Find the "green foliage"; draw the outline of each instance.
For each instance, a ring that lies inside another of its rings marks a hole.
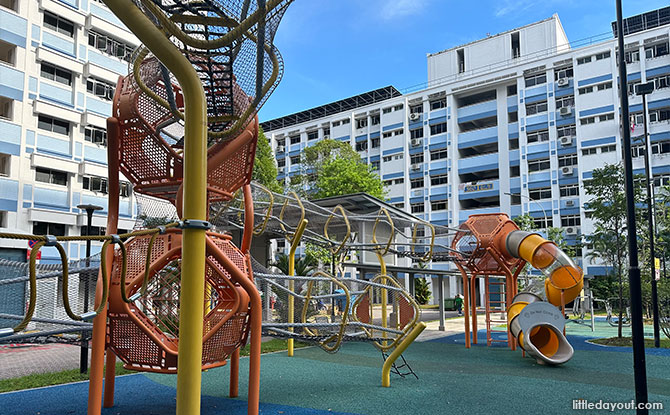
[[[622,303],[625,295],[624,284],[624,276],[628,259],[627,250],[627,212],[624,167],[620,164],[606,165],[601,168],[593,170],[592,179],[584,183],[586,193],[591,196],[587,203],[587,208],[591,213],[594,223],[594,230],[592,234],[587,236],[587,242],[592,246],[588,256],[591,261],[597,259],[612,267],[611,277],[601,279],[597,278],[591,283],[601,295],[615,292],[618,302]],[[633,189],[636,204],[643,202],[641,181],[637,180]],[[621,316],[619,316],[619,323],[618,337],[622,336]],[[638,231],[641,224],[638,220]]]
[[[534,229],[535,227],[533,219],[530,215],[531,214],[525,214],[515,217],[513,220],[519,228],[521,230],[526,231],[530,231]]]
[[[137,218],[143,222],[143,227],[149,229],[155,228],[159,226],[164,226],[174,221],[167,216],[161,217],[148,216],[147,214],[141,213]]]
[[[272,152],[271,147],[261,127],[259,130],[258,140],[252,176],[252,179],[274,192],[281,192],[282,188],[277,180],[277,176],[278,172],[275,158]]]
[[[292,178],[291,185],[295,187],[298,192],[310,198],[323,198],[361,192],[364,192],[381,199],[385,199],[386,193],[382,180],[372,167],[364,163],[358,153],[354,151],[348,143],[330,139],[324,139],[313,146],[305,148],[301,156],[301,163],[303,167],[303,174]],[[306,193],[302,187],[307,187]]]
[[[305,245],[305,256],[311,256],[318,263],[323,265],[327,265],[331,264],[332,260],[331,254],[329,250],[321,246],[306,242]]]
[[[294,275],[298,275],[303,276],[309,275],[315,268],[318,263],[317,259],[310,254],[306,254],[305,256],[301,257],[296,256],[294,264]],[[279,269],[284,274],[288,275],[289,271],[289,256],[282,253],[277,256],[277,260],[272,265]]]
[[[424,305],[428,303],[431,296],[430,289],[428,281],[424,278],[414,278],[414,295],[415,299],[419,305]]]

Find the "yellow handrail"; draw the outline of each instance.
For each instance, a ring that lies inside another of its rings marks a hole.
[[[308,222],[304,217],[304,208],[303,211],[303,217],[297,227],[291,241],[291,245],[288,258],[289,263],[288,276],[295,276],[295,251],[296,251]],[[288,323],[294,323],[294,299],[293,295],[289,295],[288,300]],[[291,357],[294,355],[294,339],[288,339],[288,356]],[[289,290],[292,294],[295,289],[295,282],[291,279],[289,282]],[[293,331],[293,328],[289,328],[290,331]]]

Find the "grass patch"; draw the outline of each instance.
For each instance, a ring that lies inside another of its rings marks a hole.
[[[632,341],[631,337],[612,337],[610,338],[605,338],[595,339],[589,340],[590,342],[602,345],[610,346],[623,347],[632,347]],[[654,339],[644,338],[645,348],[654,348]],[[660,348],[670,348],[670,339],[660,339]]]
[[[0,393],[19,390],[28,389],[47,386],[75,382],[89,380],[89,373],[80,374],[79,369],[72,369],[59,372],[45,373],[38,373],[16,378],[0,380]],[[123,375],[135,372],[124,368],[122,363],[118,362],[116,365],[116,375]]]
[[[420,310],[421,309],[428,310],[437,310],[439,309],[439,305],[431,305],[425,304],[427,305],[419,305]]]
[[[85,381],[89,379],[89,373],[80,374],[79,369],[72,369],[59,372],[33,374],[21,377],[0,380],[0,393],[28,389],[81,381]],[[272,339],[261,344],[261,353],[268,353],[287,350],[287,340],[276,339]],[[128,370],[123,367],[123,363],[117,361],[116,368],[116,375],[122,375],[136,373],[136,371]],[[294,341],[294,348],[301,348],[309,346],[309,344],[297,341]],[[249,356],[249,344],[240,351],[241,356]]]

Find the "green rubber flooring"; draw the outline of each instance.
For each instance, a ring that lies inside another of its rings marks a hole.
[[[261,402],[344,412],[387,415],[400,414],[563,414],[571,412],[573,400],[580,399],[628,402],[635,397],[632,370],[632,353],[583,343],[584,338],[577,338],[586,350],[577,345],[573,359],[561,367],[540,366],[531,358],[522,358],[520,351],[513,352],[505,348],[476,346],[466,350],[462,344],[462,337],[452,336],[437,341],[414,343],[404,355],[420,378],[392,376],[390,389],[381,387],[381,371],[382,359],[379,351],[367,344],[345,344],[337,354],[329,354],[316,347],[297,349],[294,357],[290,358],[284,353],[267,354],[262,357]],[[648,354],[647,361],[649,400],[662,402],[670,409],[670,356]],[[203,373],[203,395],[227,397],[229,369],[225,366]],[[240,372],[240,399],[246,400],[248,360],[242,358]],[[176,387],[176,376],[148,374],[149,379],[167,386]]]

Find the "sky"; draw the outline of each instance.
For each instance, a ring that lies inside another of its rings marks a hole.
[[[297,112],[389,85],[401,90],[423,83],[427,77],[426,55],[509,30],[558,14],[568,38],[572,42],[611,31],[611,22],[616,19],[615,0],[320,0],[295,0],[288,8],[275,37],[275,44],[283,57],[285,69],[282,81],[259,113],[261,122]],[[623,13],[626,17],[667,6],[669,0],[623,0]]]

